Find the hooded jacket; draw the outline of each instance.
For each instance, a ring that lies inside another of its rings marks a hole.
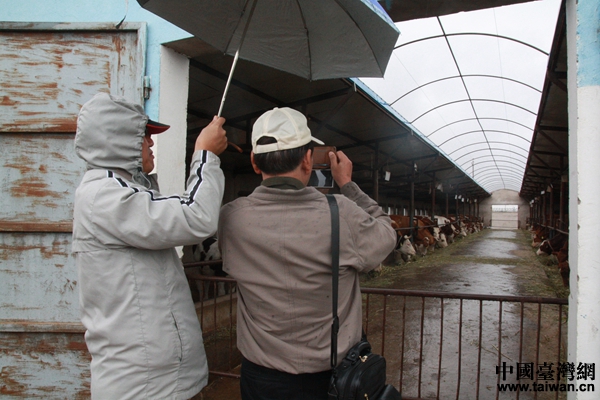
[[[87,170],[75,194],[72,250],[75,256],[79,277],[81,320],[86,329],[85,340],[91,356],[91,391],[93,399],[188,399],[200,391],[207,383],[208,371],[201,330],[184,271],[174,246],[196,244],[216,232],[219,211],[224,189],[224,179],[218,156],[208,151],[194,152],[186,192],[181,196],[163,196],[158,190],[155,177],[143,174],[141,152],[147,118],[141,106],[101,92],[85,104],[79,113],[75,141],[76,154],[87,163]]]

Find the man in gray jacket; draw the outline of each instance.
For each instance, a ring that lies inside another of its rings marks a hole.
[[[262,184],[247,197],[234,200],[222,207],[218,232],[224,270],[238,282],[237,321],[238,346],[243,356],[240,387],[243,399],[326,399],[330,377],[330,342],[332,314],[331,231],[329,206],[325,196],[313,187],[307,187],[312,167],[312,142],[323,143],[312,137],[305,116],[290,108],[276,108],[261,115],[253,126],[251,162],[256,173],[262,174]],[[352,163],[343,152],[329,153],[333,177],[343,195],[336,195],[340,217],[340,244],[338,361],[362,336],[362,304],[358,274],[373,269],[395,248],[396,236],[389,216],[352,181]]]
[[[158,190],[155,176],[149,175],[154,167],[151,135],[166,130],[168,126],[149,121],[142,106],[101,92],[83,105],[78,117],[75,141],[76,153],[87,163],[87,170],[76,192],[74,209],[73,246],[79,277],[81,320],[86,329],[85,340],[91,356],[91,393],[93,399],[188,399],[198,393],[207,383],[208,371],[201,330],[185,274],[174,246],[194,244],[215,233],[224,189],[224,178],[218,155],[228,146],[222,118],[215,118],[199,135],[196,142],[186,191],[183,195],[163,196]]]

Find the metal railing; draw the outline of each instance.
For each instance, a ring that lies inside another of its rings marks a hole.
[[[519,386],[512,392],[502,391],[501,384],[522,384],[539,385],[559,382],[548,378],[548,370],[552,368],[556,379],[559,366],[566,362],[566,299],[520,296],[508,296],[436,292],[375,288],[362,288],[363,300],[363,325],[374,352],[386,356],[388,381],[401,389],[404,399],[479,399],[518,398],[562,399],[566,393],[529,391],[525,394]],[[197,303],[198,314],[202,323],[210,371],[215,376],[239,377],[239,373],[232,372],[239,364],[241,357],[236,347],[235,326],[236,293],[234,279],[199,276],[192,277],[215,285],[219,282],[224,282],[231,287],[227,295]]]
[[[522,383],[539,384],[538,366],[553,364],[555,375],[558,364],[566,362],[566,299],[519,296],[506,296],[369,288],[363,288],[364,302],[364,326],[374,351],[386,356],[389,382],[402,389],[403,399],[419,398],[434,399],[498,399],[500,394],[500,385]],[[530,366],[534,372],[531,380],[518,374],[519,366]],[[504,393],[502,398],[519,398],[520,392]],[[544,398],[560,398],[558,391]],[[538,398],[536,391],[533,398]]]

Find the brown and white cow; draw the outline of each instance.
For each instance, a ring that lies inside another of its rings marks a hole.
[[[535,248],[535,247],[539,247],[542,241],[548,238],[548,229],[537,224],[532,226],[531,231],[532,237],[532,241],[531,246]]]
[[[415,217],[416,234],[414,243],[420,255],[426,255],[428,251],[434,251],[437,241],[429,229],[433,226],[433,222],[427,218],[421,217]]]
[[[440,234],[443,234],[445,236],[447,244],[451,244],[454,242],[454,238],[461,232],[453,226],[451,221],[449,218],[442,216],[435,216],[434,218],[437,220],[438,226],[440,229]]]
[[[401,261],[408,262],[416,255],[416,251],[411,241],[411,237],[408,235],[399,235],[396,247],[394,249],[386,258],[382,263],[384,265],[399,264]]]
[[[541,242],[539,247],[535,254],[540,255],[546,254],[551,255],[555,251],[559,251],[564,245],[568,240],[568,235],[559,232],[559,233],[555,235],[552,239],[546,239]]]

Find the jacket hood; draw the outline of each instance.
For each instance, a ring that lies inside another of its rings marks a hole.
[[[142,106],[129,102],[123,98],[112,96],[106,93],[99,93],[83,105],[78,115],[75,139],[75,146],[76,154],[87,163],[87,169],[121,169],[131,173],[134,178],[142,172],[142,144],[148,119]]]

